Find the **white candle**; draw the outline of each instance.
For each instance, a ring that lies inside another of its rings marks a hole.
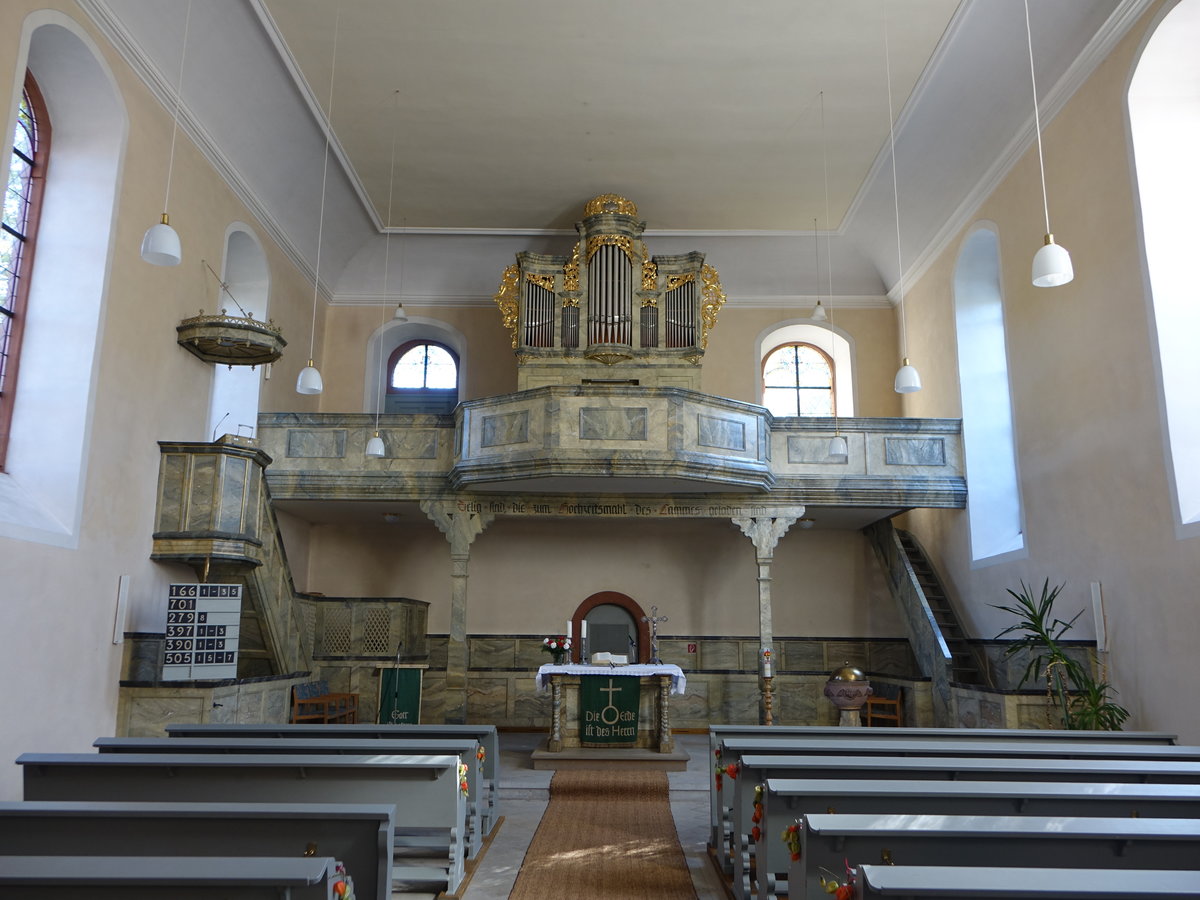
[[[566,624],[567,625],[566,630],[566,637],[569,638],[572,636],[572,623],[569,619]]]
[[[581,623],[581,639],[586,640],[587,636],[587,621],[583,620]]]

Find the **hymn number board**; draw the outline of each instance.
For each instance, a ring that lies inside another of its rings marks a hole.
[[[242,594],[242,586],[235,584],[171,584],[169,590],[163,680],[223,679],[236,677]]]

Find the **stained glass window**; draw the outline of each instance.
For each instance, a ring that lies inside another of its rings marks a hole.
[[[391,370],[390,389],[453,389],[457,387],[457,363],[454,357],[445,347],[431,343],[420,343],[404,348]]]

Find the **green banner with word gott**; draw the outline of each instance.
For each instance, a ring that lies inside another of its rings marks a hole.
[[[634,747],[637,741],[640,693],[640,680],[637,676],[580,676],[580,742],[583,747]]]
[[[378,724],[419,724],[421,699],[422,672],[420,668],[398,668],[385,668],[381,670],[380,700]]]

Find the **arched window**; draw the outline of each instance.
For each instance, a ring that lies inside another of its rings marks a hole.
[[[28,285],[32,264],[49,147],[50,123],[41,94],[33,77],[27,72],[12,142],[0,232],[0,471],[3,471],[11,423],[22,334],[25,318],[23,307],[29,292]]]
[[[453,350],[442,344],[425,340],[414,340],[402,344],[393,351],[388,362],[386,411],[390,413],[432,413],[445,414],[452,411],[457,403],[458,385],[458,359]]]
[[[968,514],[973,561],[1008,559],[1025,547],[1007,358],[998,237],[992,229],[983,226],[971,233],[962,245],[954,276],[954,300],[964,448],[969,489]]]
[[[776,348],[767,355],[763,362],[763,404],[774,416],[831,416],[836,413],[833,360],[826,352],[811,344],[803,343],[790,343]]]
[[[1193,152],[1200,135],[1200,57],[1194,52],[1200,37],[1200,1],[1184,0],[1166,12],[1151,35],[1135,68],[1127,94],[1142,232],[1149,285],[1167,451],[1177,533],[1182,537],[1200,536],[1200,468],[1194,464],[1200,452],[1200,356],[1195,351],[1195,336],[1200,328],[1200,308],[1195,301],[1194,246],[1191,211],[1200,200],[1200,178]]]

